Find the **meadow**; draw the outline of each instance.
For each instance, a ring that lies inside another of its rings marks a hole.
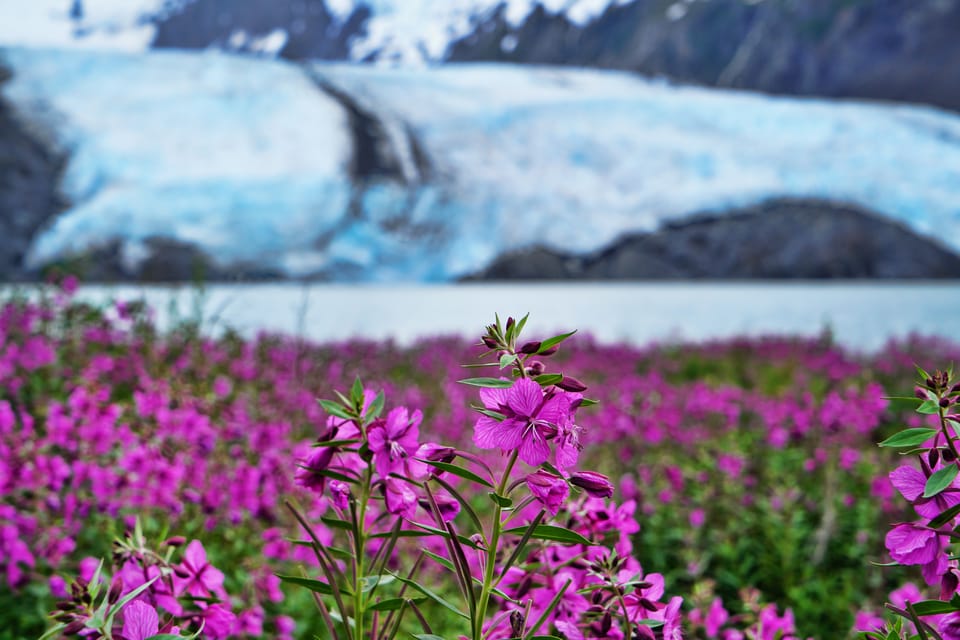
[[[90,306],[60,289],[39,300],[9,299],[0,308],[0,639],[78,634],[97,637],[81,613],[101,596],[116,616],[114,638],[136,640],[203,629],[201,637],[358,638],[372,624],[371,637],[410,637],[420,616],[435,622],[427,637],[622,637],[608,600],[643,613],[635,637],[715,638],[846,638],[881,624],[884,604],[940,597],[940,575],[928,586],[916,568],[891,565],[886,540],[891,524],[911,520],[910,504],[900,498],[888,477],[904,460],[877,443],[906,427],[923,427],[932,420],[900,397],[914,395],[916,364],[932,371],[960,359],[960,345],[943,338],[908,338],[871,353],[851,353],[829,338],[755,337],[696,344],[674,343],[642,347],[601,343],[580,332],[547,349],[535,327],[563,325],[563,318],[530,318],[524,352],[462,338],[436,337],[404,348],[388,342],[315,343],[280,335],[210,337],[193,321],[160,333],[143,305]],[[568,398],[582,448],[565,470],[557,440],[555,462],[522,448],[517,468],[527,475],[512,485],[478,492],[468,468],[510,473],[506,444],[477,439],[478,420],[513,420],[489,400],[499,387],[457,382],[475,375],[506,376],[513,366],[536,374],[547,400]],[[517,544],[517,577],[492,585],[457,588],[457,578],[485,572],[484,540],[456,533],[509,512],[515,522],[548,527]],[[365,552],[380,574],[340,608],[333,584]],[[399,479],[428,477],[414,460],[445,472],[442,493],[424,495]],[[133,636],[133,610],[160,610],[160,624]],[[453,614],[468,607],[503,612],[480,628]],[[605,556],[551,529],[552,525],[616,550]],[[479,374],[463,367],[491,350],[500,367]],[[499,489],[527,491],[530,495],[516,506]],[[530,630],[531,608],[545,611],[542,628]],[[377,429],[393,435],[383,450],[370,435]],[[346,619],[358,607],[368,607],[369,620]],[[332,467],[326,453],[355,461]],[[628,569],[632,577],[617,586],[613,577]],[[493,317],[477,319],[477,339]],[[451,465],[448,446],[459,454],[462,466]]]

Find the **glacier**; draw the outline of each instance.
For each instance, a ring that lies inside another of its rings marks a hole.
[[[676,86],[623,73],[489,64],[397,69],[345,64],[297,64],[214,53],[117,53],[13,48],[0,50],[0,62],[15,73],[2,92],[20,114],[70,156],[61,188],[72,205],[36,240],[30,259],[37,264],[119,238],[133,261],[151,237],[161,236],[194,244],[220,263],[249,262],[291,274],[361,281],[447,281],[475,272],[506,251],[538,244],[574,254],[599,250],[627,233],[648,231],[696,212],[719,212],[776,197],[806,197],[851,202],[893,218],[956,249],[960,247],[960,116],[922,107],[772,97],[742,92]],[[334,86],[380,120],[401,159],[419,144],[430,163],[425,176],[354,180],[349,171],[353,143],[345,107],[317,86]]]

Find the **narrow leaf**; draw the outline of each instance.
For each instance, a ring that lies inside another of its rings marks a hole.
[[[475,473],[469,470],[454,464],[437,461],[432,461],[417,458],[417,460],[435,467],[441,470],[457,476],[485,486],[489,488],[494,488],[491,483]]]
[[[486,377],[478,377],[459,380],[459,383],[471,386],[487,388],[509,388],[513,386],[513,381],[498,378]]]
[[[304,587],[311,591],[325,595],[332,595],[333,591],[329,584],[316,580],[294,576],[276,574],[281,581]]]
[[[464,613],[448,601],[426,587],[421,585],[415,581],[404,578],[396,574],[391,574],[398,580],[418,591],[438,604],[453,613],[459,617],[469,620],[469,616]]]
[[[592,542],[580,534],[568,529],[550,525],[537,525],[530,537],[537,539],[560,542],[567,544],[577,544],[592,545]],[[502,533],[522,536],[526,534],[528,527],[518,527],[506,530]]]
[[[501,496],[493,492],[489,492],[488,494],[492,501],[497,504],[502,508],[510,508],[513,504],[513,500],[507,497]]]
[[[542,386],[547,386],[555,384],[563,380],[562,374],[542,374],[532,379]]]
[[[347,420],[351,420],[352,416],[338,403],[333,401],[322,399],[318,401],[322,408],[329,414]]]
[[[937,495],[950,485],[956,477],[960,469],[954,464],[942,468],[929,477],[925,486],[923,498],[929,498]]]
[[[956,504],[941,513],[935,518],[929,522],[928,526],[935,529],[938,528],[951,521],[960,513],[960,504]]]
[[[552,337],[543,341],[542,342],[540,347],[537,352],[539,354],[559,344],[576,333],[576,330],[567,333]]]
[[[925,428],[911,428],[901,431],[880,443],[879,446],[884,447],[914,447],[922,444],[938,433],[939,429]]]

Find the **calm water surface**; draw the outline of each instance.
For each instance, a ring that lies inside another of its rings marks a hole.
[[[839,342],[857,349],[877,349],[890,337],[903,337],[912,332],[960,338],[960,282],[872,284],[828,283],[634,284],[492,284],[433,286],[391,285],[302,285],[298,284],[214,285],[201,290],[191,287],[90,286],[81,288],[80,297],[93,302],[143,298],[156,310],[158,322],[166,327],[174,317],[194,318],[200,315],[207,328],[213,332],[229,326],[249,336],[263,330],[298,335],[322,342],[353,337],[395,340],[405,344],[419,337],[440,334],[477,336],[496,311],[503,317],[531,312],[531,327],[538,336],[552,330],[577,328],[604,341],[624,340],[642,345],[652,341],[701,340],[742,335],[776,334],[815,335],[829,327]]]

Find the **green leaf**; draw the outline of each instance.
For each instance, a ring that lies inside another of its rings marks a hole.
[[[445,538],[450,538],[450,534],[448,531],[420,523],[413,523],[417,526],[434,535],[438,535]],[[480,546],[469,538],[459,534],[456,537],[460,543],[476,550],[481,550]]]
[[[432,634],[411,634],[414,639],[421,640],[445,640],[440,636]]]
[[[567,333],[552,337],[543,341],[542,342],[540,347],[537,352],[539,354],[559,344],[576,333],[576,330]]]
[[[394,611],[400,609],[405,603],[410,602],[418,604],[428,599],[424,597],[422,598],[389,598],[376,603],[367,607],[368,610],[377,611]]]
[[[899,432],[878,444],[882,447],[914,447],[922,444],[940,432],[938,429],[926,428],[910,428]]]
[[[336,417],[348,420],[352,420],[353,418],[339,403],[329,400],[320,399],[318,402],[327,413]]]
[[[592,545],[592,542],[580,534],[568,529],[550,525],[538,525],[534,530],[530,537],[537,539],[559,542],[566,544],[577,544]],[[528,527],[517,527],[506,530],[502,533],[516,535],[524,535]]]
[[[359,376],[356,376],[350,391],[350,398],[354,407],[358,410],[362,409],[363,399],[363,391],[364,391],[362,382]]]
[[[533,378],[536,382],[542,386],[549,386],[560,382],[563,378],[562,374],[542,374]]]
[[[653,629],[661,627],[664,623],[662,621],[653,619],[643,619],[638,621],[637,620],[637,624],[643,625]]]
[[[485,486],[493,489],[493,485],[482,477],[471,471],[454,464],[437,461],[431,461],[417,458],[417,460],[435,467],[441,470],[457,476]]]
[[[424,537],[432,535],[432,533],[426,531],[410,530],[402,530],[396,533],[396,537]],[[368,536],[372,539],[379,538],[389,538],[395,534],[392,532],[382,532]]]
[[[960,513],[960,504],[956,504],[941,513],[935,518],[929,522],[928,526],[935,529],[938,528],[951,521]]]
[[[325,595],[333,595],[333,591],[329,584],[317,580],[293,576],[277,574],[277,576],[281,581],[305,587],[311,591]],[[347,593],[342,588],[341,593]]]
[[[183,636],[172,634],[159,634],[148,637],[146,640],[183,640]]]
[[[911,604],[914,610],[918,616],[924,616],[951,613],[958,609],[949,602],[937,600],[927,600],[918,602]]]
[[[377,575],[373,576],[364,576],[361,580],[361,593],[367,593],[379,586],[388,584],[394,582],[395,578],[391,575]]]
[[[353,527],[352,523],[347,522],[336,518],[324,516],[319,519],[330,528],[352,531]]]
[[[596,400],[585,398],[581,398],[579,406],[582,407],[587,407],[594,406],[600,403]]]
[[[383,391],[380,391],[376,396],[364,416],[365,421],[369,422],[379,417],[383,410],[385,403],[385,395]]]
[[[469,620],[469,616],[464,613],[448,601],[443,598],[429,589],[412,580],[400,576],[396,574],[391,574],[398,580],[422,593],[422,594],[459,617]]]
[[[938,402],[934,400],[926,400],[920,404],[920,405],[916,410],[917,413],[928,415],[934,415],[939,413],[940,407]]]
[[[363,442],[359,439],[346,439],[344,440],[340,440],[320,441],[313,443],[312,447],[328,447],[347,446]]]
[[[502,508],[508,508],[512,506],[514,502],[510,498],[498,495],[494,492],[489,492],[489,496],[493,502],[497,504]]]
[[[513,381],[489,377],[478,377],[459,380],[458,383],[485,388],[509,388],[513,386]]]
[[[476,411],[499,422],[501,422],[506,419],[505,415],[495,411],[480,407],[473,407]]]
[[[954,463],[950,465],[942,468],[929,477],[926,483],[923,495],[924,498],[929,498],[937,495],[950,485],[960,470]]]
[[[499,362],[499,367],[501,370],[513,364],[517,360],[517,356],[514,354],[505,354],[500,357]]]

